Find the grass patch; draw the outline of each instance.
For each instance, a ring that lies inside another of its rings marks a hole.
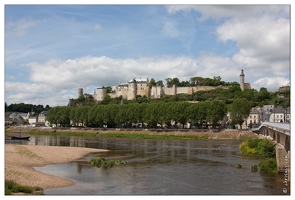
[[[115,166],[120,165],[126,164],[126,162],[121,160],[105,160],[105,158],[92,158],[90,161],[90,163],[91,165],[99,168],[100,167],[108,168],[111,167]]]
[[[34,153],[26,148],[22,146],[16,146],[17,150],[18,153],[22,155],[24,155],[30,158],[35,158],[41,160],[43,160],[43,158]]]
[[[17,183],[13,182],[15,181],[5,180],[5,195],[10,195],[14,193],[21,193],[32,194],[37,191],[42,191],[43,189],[39,187],[34,187],[21,185]]]

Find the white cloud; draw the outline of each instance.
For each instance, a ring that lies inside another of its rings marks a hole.
[[[290,6],[288,5],[233,5],[170,5],[166,7],[168,12],[172,14],[182,11],[186,12],[195,11],[201,13],[199,20],[206,20],[210,18],[215,20],[219,20],[233,17],[241,19],[249,18],[249,16],[256,17],[267,14],[274,17],[283,15],[284,16],[288,16],[290,12]]]
[[[290,83],[290,80],[287,79],[283,77],[267,77],[256,80],[252,85],[252,87],[254,87],[258,90],[262,87],[264,87],[268,89],[268,91],[274,91],[278,90],[279,87],[284,86],[285,86]]]
[[[179,29],[177,28],[177,24],[175,22],[171,21],[165,21],[162,28],[162,31],[166,36],[171,37],[178,37],[180,33]]]
[[[39,104],[49,104],[50,106],[61,105],[67,105],[68,99],[77,97],[77,88],[82,87],[86,93],[93,94],[94,88],[105,86],[113,86],[129,80],[133,78],[153,78],[157,81],[162,80],[165,84],[165,79],[177,77],[182,81],[186,81],[195,76],[208,77],[220,76],[225,81],[234,81],[239,82],[240,71],[243,67],[246,75],[245,82],[250,82],[253,88],[259,90],[260,87],[266,87],[270,91],[277,90],[279,86],[286,84],[289,80],[285,78],[277,78],[278,71],[269,71],[269,66],[263,66],[266,68],[259,71],[264,71],[268,74],[259,74],[255,75],[255,66],[250,68],[243,66],[234,59],[210,54],[211,55],[204,54],[199,58],[193,58],[185,56],[174,57],[170,56],[154,57],[142,57],[138,59],[114,59],[107,57],[83,57],[64,61],[57,59],[52,59],[42,63],[30,63],[26,66],[31,70],[31,76],[30,78],[33,83],[5,82],[5,93],[7,102],[15,102],[24,101]],[[269,78],[261,78],[262,76]]]
[[[19,20],[14,22],[12,21],[7,22],[6,25],[6,32],[7,36],[13,35],[17,35],[18,36],[26,34],[27,30],[38,25],[39,21],[37,20],[25,19],[21,19]]]

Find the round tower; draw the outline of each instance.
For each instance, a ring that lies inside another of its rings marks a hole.
[[[244,79],[245,75],[243,71],[243,69],[241,70],[240,79],[240,87],[243,92],[244,90]]]
[[[79,99],[82,95],[83,97],[83,88],[78,88],[78,97]]]

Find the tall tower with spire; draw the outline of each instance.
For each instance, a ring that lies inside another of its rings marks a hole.
[[[245,75],[242,68],[240,76],[240,87],[243,92],[244,90],[244,79],[245,81],[244,77]]]

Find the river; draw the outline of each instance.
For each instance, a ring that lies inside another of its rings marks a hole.
[[[88,155],[76,161],[50,165],[34,168],[42,172],[58,176],[72,180],[75,184],[69,187],[48,189],[44,191],[44,195],[218,195],[284,195],[283,190],[285,187],[283,183],[284,177],[283,173],[275,174],[271,174],[255,172],[250,172],[250,167],[259,163],[259,159],[254,157],[242,156],[238,154],[241,141],[235,140],[203,140],[181,139],[168,139],[102,138],[98,137],[94,138],[68,136],[64,137],[54,136],[31,136],[31,142],[18,141],[24,144],[38,145],[65,146],[87,147],[111,150],[106,152],[88,154]],[[97,168],[90,165],[89,162],[92,157],[103,157],[107,159],[115,160],[119,159],[128,162],[124,165],[109,168]],[[243,166],[240,170],[235,167],[238,162]],[[13,141],[6,141],[7,144]],[[290,194],[289,189],[287,194]]]

